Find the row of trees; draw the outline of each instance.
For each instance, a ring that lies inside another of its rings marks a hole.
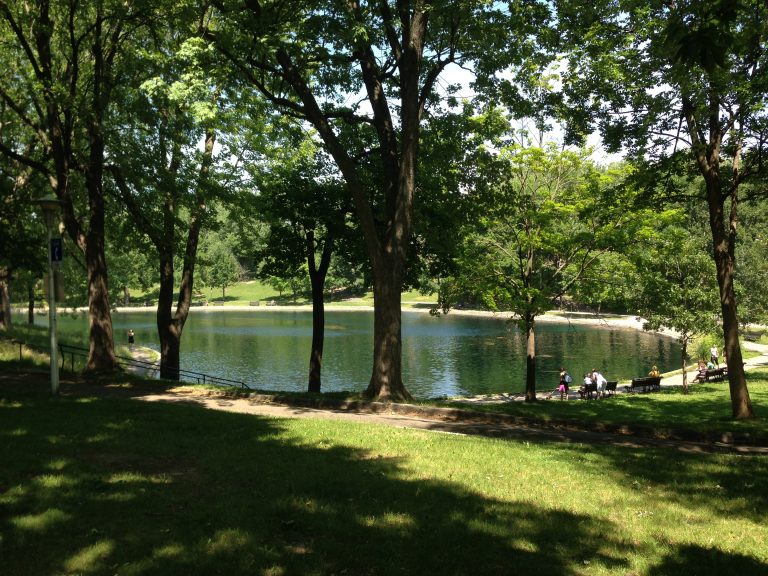
[[[589,294],[592,263],[610,259],[655,226],[636,198],[656,207],[698,197],[707,208],[730,381],[733,416],[748,417],[752,412],[741,363],[734,277],[739,201],[765,191],[766,68],[766,6],[758,0],[734,2],[591,2],[517,0],[507,3],[406,0],[375,2],[311,2],[295,0],[193,0],[166,2],[100,0],[92,2],[0,0],[0,48],[7,65],[0,86],[0,150],[9,219],[20,223],[7,238],[14,245],[27,245],[33,220],[23,219],[23,202],[49,189],[62,201],[65,232],[80,252],[87,277],[91,342],[88,371],[116,370],[108,288],[107,232],[131,222],[121,241],[139,232],[139,241],[155,254],[160,290],[157,318],[164,377],[178,375],[181,337],[192,299],[201,234],[220,225],[221,206],[226,205],[227,226],[253,227],[253,218],[269,225],[267,268],[306,267],[312,281],[318,335],[322,333],[322,288],[333,252],[355,269],[364,264],[372,282],[375,305],[373,368],[367,392],[372,398],[409,398],[401,373],[400,293],[419,276],[450,279],[441,286],[445,305],[471,285],[492,305],[518,310],[529,337],[529,368],[535,363],[535,317],[567,294]],[[499,106],[512,118],[530,118],[539,130],[561,118],[573,143],[598,128],[610,148],[623,148],[635,169],[620,174],[597,170],[578,154],[511,144],[508,116],[497,112]],[[469,68],[475,75],[476,102],[462,106],[452,96],[459,87],[445,82],[447,70]],[[4,249],[2,267],[7,272],[33,266]],[[322,343],[313,344],[311,387],[318,389]],[[704,180],[704,194],[695,185],[695,176]],[[529,400],[535,386],[529,369]]]

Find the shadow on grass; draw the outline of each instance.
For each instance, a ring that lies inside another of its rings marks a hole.
[[[396,456],[385,457],[340,445],[331,426],[326,434],[304,435],[279,420],[210,411],[195,406],[151,404],[114,399],[49,399],[45,393],[5,394],[0,388],[0,440],[5,465],[0,470],[0,542],[4,576],[64,573],[140,575],[159,574],[578,574],[589,564],[620,573],[630,569],[628,556],[645,556],[644,544],[620,541],[616,525],[587,515],[486,497],[451,483],[418,477]],[[707,550],[675,549],[653,573],[724,573],[699,564]],[[650,454],[614,464],[636,472],[653,463]],[[717,552],[719,566],[731,561],[756,575],[748,558]],[[702,481],[704,470],[692,473],[690,484]]]
[[[193,406],[166,406],[112,399],[50,400],[41,395],[2,399],[0,427],[4,456],[14,462],[0,471],[0,530],[4,576],[62,573],[99,574],[398,574],[508,574],[511,566],[523,573],[573,574],[574,554],[620,569],[627,566],[622,556],[609,554],[611,526],[587,516],[488,499],[441,481],[404,479],[398,458],[371,458],[366,451],[340,447],[330,440],[308,447],[281,428],[281,421],[207,411]]]
[[[684,546],[665,558],[663,562],[649,570],[649,576],[661,576],[673,574],[685,574],[702,573],[702,568],[695,569],[694,567],[705,567],[709,574],[726,574],[758,576],[768,574],[768,566],[753,559],[742,555],[725,553],[720,550],[695,546]]]

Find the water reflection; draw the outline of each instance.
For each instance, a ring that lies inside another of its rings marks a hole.
[[[407,387],[417,397],[523,391],[525,376],[525,335],[503,319],[470,317],[451,314],[439,318],[415,312],[403,312],[403,371]],[[305,391],[311,334],[311,312],[271,311],[193,311],[185,329],[182,344],[182,368],[243,381],[256,389]],[[559,365],[567,366],[578,383],[586,371],[597,368],[609,379],[625,379],[645,374],[654,363],[664,370],[676,368],[680,349],[673,340],[633,330],[563,324],[541,324],[537,328],[537,382],[540,390],[555,388]],[[328,311],[322,390],[363,390],[367,385],[371,369],[373,315],[369,311]],[[113,319],[116,338],[122,338],[130,327],[136,332],[136,342],[159,350],[154,312],[115,313]],[[61,318],[60,329],[65,339],[67,331],[87,331],[87,320]]]

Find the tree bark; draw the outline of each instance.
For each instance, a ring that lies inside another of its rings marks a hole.
[[[9,278],[7,271],[6,269],[0,270],[0,330],[5,330],[11,327],[12,322],[11,317],[11,310],[9,292],[7,283]]]
[[[30,281],[27,286],[28,294],[28,303],[27,318],[27,322],[31,327],[34,323],[34,315],[35,301],[34,286]]]
[[[526,341],[526,387],[525,402],[531,402],[536,401],[536,347],[535,324],[535,318],[531,315],[527,315],[525,319]]]
[[[180,360],[180,336],[175,326],[172,312],[174,289],[173,248],[172,244],[160,247],[160,281],[156,321],[160,343],[161,358],[160,363],[160,379],[179,380]],[[166,212],[166,221],[172,220],[171,215]]]
[[[389,273],[379,269],[374,277],[374,342],[372,375],[365,396],[382,401],[397,401],[408,400],[413,398],[406,388],[402,379],[402,339],[401,298],[402,278],[398,270],[398,263],[382,258],[378,265],[390,269]]]
[[[718,175],[710,175],[706,179],[711,232],[713,240],[713,254],[716,266],[721,308],[724,349],[727,357],[728,377],[733,419],[746,419],[755,417],[747,387],[742,354],[739,341],[739,326],[734,285],[734,240],[726,233],[721,188]],[[732,202],[736,203],[736,198],[732,197]],[[732,212],[736,208],[732,206]]]
[[[175,198],[171,192],[166,199],[163,241],[159,242],[161,282],[157,313],[157,324],[161,345],[161,378],[175,380],[180,380],[180,360],[181,338],[191,305],[198,246],[205,210],[205,190],[211,164],[215,139],[215,130],[206,129],[205,146],[195,198],[195,204],[191,211],[191,219],[188,230],[178,299],[175,313],[171,313],[174,289],[173,250],[175,234]],[[180,148],[175,146],[174,158],[180,153]]]
[[[119,368],[114,352],[106,261],[104,253],[104,204],[102,176],[104,163],[104,144],[103,123],[110,99],[112,85],[109,77],[122,29],[122,20],[110,27],[111,33],[106,36],[102,27],[105,17],[102,3],[96,4],[95,19],[85,35],[70,45],[71,52],[65,54],[67,66],[63,67],[55,60],[65,48],[55,43],[54,34],[58,27],[67,27],[61,31],[62,37],[75,38],[82,34],[77,28],[76,3],[69,5],[70,17],[55,20],[50,16],[50,2],[37,2],[31,18],[35,23],[28,38],[18,28],[17,35],[35,69],[36,79],[40,86],[36,108],[40,122],[42,143],[52,162],[52,170],[30,161],[29,166],[42,171],[47,178],[56,196],[63,204],[63,220],[69,235],[85,256],[87,273],[89,305],[89,355],[85,371],[94,372],[113,372]],[[84,172],[88,201],[87,210],[75,211],[71,177],[75,170]],[[93,65],[86,80],[78,78],[86,62]],[[88,139],[79,142],[76,127],[83,126]],[[80,156],[81,149],[89,151],[87,158]],[[104,50],[111,40],[113,50]],[[33,54],[32,45],[37,51],[37,63]]]
[[[283,77],[291,86],[303,105],[302,111],[318,132],[343,175],[353,198],[356,210],[365,239],[373,275],[374,293],[374,342],[372,374],[366,393],[369,397],[384,400],[398,400],[412,398],[402,381],[401,296],[403,276],[411,233],[421,115],[427,94],[431,93],[439,71],[430,71],[424,86],[420,87],[423,44],[426,35],[429,7],[419,4],[411,11],[399,11],[402,29],[402,44],[397,47],[397,64],[400,75],[400,133],[391,114],[383,83],[384,74],[379,70],[372,48],[368,45],[357,46],[354,52],[373,113],[373,124],[378,141],[382,173],[381,186],[384,198],[383,223],[377,221],[371,202],[361,184],[358,169],[317,102],[310,86],[294,63],[288,51],[282,48],[277,50],[277,60]],[[353,11],[360,7],[350,5]]]
[[[324,308],[324,286],[332,251],[332,239],[326,239],[323,249],[319,266],[315,263],[315,245],[314,232],[308,230],[306,237],[307,260],[311,283],[312,297],[313,332],[310,356],[309,369],[308,392],[320,392],[321,386],[322,361],[324,348],[324,329],[325,325]]]
[[[182,333],[190,311],[193,289],[195,264],[201,226],[201,216],[194,215],[188,231],[181,281],[179,288],[179,295],[175,313],[172,313],[174,290],[173,244],[174,232],[169,232],[170,243],[166,243],[160,251],[160,289],[156,319],[161,350],[160,378],[174,380],[180,380],[180,354]],[[174,228],[174,216],[170,213],[166,213],[166,228]],[[198,210],[203,209],[198,205]]]
[[[681,343],[681,360],[682,376],[683,390],[686,395],[689,392],[686,366],[688,337],[684,336]]]
[[[103,228],[100,235],[90,235],[86,248],[86,263],[88,278],[89,304],[89,355],[85,370],[94,373],[109,373],[120,369],[114,351],[114,343],[110,304],[108,294],[108,283],[107,268],[104,254],[103,233]]]
[[[720,100],[713,92],[709,104],[709,136],[707,142],[697,128],[697,119],[693,103],[689,97],[683,96],[683,108],[697,166],[705,181],[709,220],[713,243],[713,256],[716,266],[721,308],[724,345],[727,361],[732,414],[734,419],[745,419],[755,417],[747,387],[738,335],[738,314],[733,282],[738,196],[740,150],[737,146],[733,160],[733,178],[730,215],[727,228],[724,208],[726,197],[724,193],[720,169],[721,153],[724,131],[720,123]]]

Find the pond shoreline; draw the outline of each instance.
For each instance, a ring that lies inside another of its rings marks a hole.
[[[673,330],[664,329],[657,331],[647,331],[643,329],[643,319],[633,315],[605,314],[598,314],[586,312],[570,312],[552,311],[537,317],[536,322],[541,323],[568,324],[581,325],[599,328],[620,329],[643,331],[671,338],[677,338],[677,334]],[[235,312],[251,312],[255,313],[272,312],[305,312],[313,310],[311,305],[251,306],[208,306],[195,306],[190,309],[190,313]],[[511,312],[498,312],[468,309],[452,309],[447,315],[459,316],[493,318],[508,321],[514,319],[515,315]],[[325,312],[337,312],[374,311],[373,306],[363,305],[332,305],[325,305]],[[136,312],[155,312],[157,307],[117,307],[113,311],[120,314]],[[431,308],[423,307],[403,307],[402,313],[429,314]],[[87,309],[76,309],[78,313],[87,312]]]

